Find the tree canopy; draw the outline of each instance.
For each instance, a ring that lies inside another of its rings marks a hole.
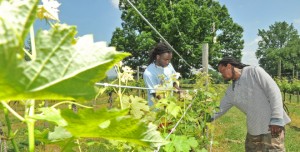
[[[258,43],[258,48],[256,52],[256,55],[259,61],[260,66],[264,68],[268,73],[274,76],[277,75],[278,69],[278,64],[282,65],[282,73],[286,75],[291,73],[292,70],[299,70],[299,61],[300,55],[299,51],[300,45],[299,36],[297,31],[292,24],[290,25],[286,21],[282,22],[276,22],[272,25],[270,25],[268,30],[258,30],[258,34],[262,39]]]
[[[202,49],[203,42],[209,43],[209,64],[215,67],[219,59],[225,56],[233,56],[240,60],[242,56],[241,51],[243,48],[243,43],[242,36],[243,28],[232,20],[225,6],[221,6],[218,2],[211,0],[158,0],[136,0],[131,2],[160,33],[172,46],[192,67],[199,68],[201,67]],[[146,65],[149,59],[148,54],[155,44],[162,40],[159,36],[142,18],[129,4],[126,0],[120,0],[119,7],[122,12],[121,18],[122,20],[122,28],[117,28],[114,32],[111,41],[111,46],[115,46],[120,51],[130,52],[133,55],[125,59],[126,64],[134,68],[137,66]],[[172,63],[176,70],[184,76],[189,74],[187,71],[190,67],[182,61],[179,56],[174,54],[172,61]],[[216,43],[212,43],[215,36],[217,39]]]

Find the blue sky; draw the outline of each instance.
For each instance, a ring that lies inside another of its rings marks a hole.
[[[300,33],[300,0],[218,0],[223,5],[225,4],[230,14],[234,21],[243,27],[244,31],[243,35],[244,35],[245,44],[244,45],[242,62],[254,65],[258,64],[255,56],[255,52],[257,48],[257,42],[261,39],[257,36],[258,32],[258,29],[263,29],[268,30],[270,25],[274,24],[276,22],[281,22],[285,21],[289,24],[293,23],[293,25]]]
[[[257,35],[259,29],[266,29],[277,21],[285,21],[289,24],[293,23],[294,27],[300,32],[300,0],[219,0],[220,4],[226,6],[233,20],[244,28],[244,37],[245,43],[244,45],[242,62],[247,64],[256,65],[258,64],[254,54],[257,48],[257,43],[260,39]],[[118,8],[118,0],[57,0],[61,3],[59,17],[62,23],[66,23],[70,25],[77,25],[78,36],[89,34],[93,34],[95,41],[110,41],[112,34],[116,27],[121,27],[121,21],[120,17],[121,13]],[[45,22],[38,22],[36,27],[40,27],[46,25]]]

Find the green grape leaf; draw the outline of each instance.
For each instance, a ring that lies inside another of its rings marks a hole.
[[[145,116],[145,112],[149,112],[149,107],[148,102],[144,99],[140,97],[136,96],[135,97],[131,95],[130,98],[132,102],[130,113],[135,117],[133,118],[138,118],[138,119],[142,117],[144,114]]]
[[[39,108],[39,112],[40,110],[41,112],[40,114],[36,114],[33,116],[32,117],[33,119],[42,120],[43,120],[56,123],[59,126],[66,126],[67,124],[67,123],[62,117],[60,113],[60,111],[61,110],[50,107],[46,107],[44,108]]]
[[[39,0],[28,0],[24,1],[4,1],[0,3],[0,91],[0,100],[13,100],[36,99],[92,99],[96,94],[97,90],[93,84],[106,76],[106,72],[116,63],[120,61],[130,54],[117,52],[113,47],[106,47],[104,43],[94,42],[92,36],[84,36],[75,40],[75,36],[77,32],[75,27],[61,24],[57,24],[53,25],[51,30],[47,31],[39,31],[35,38],[36,46],[36,50],[37,58],[31,61],[24,61],[23,57],[23,43],[36,17],[37,7]]]
[[[155,125],[149,124],[148,126],[140,121],[141,120],[130,118],[132,117],[126,116],[129,110],[115,111],[108,111],[104,109],[97,110],[89,109],[80,109],[77,114],[70,110],[63,110],[62,113],[63,118],[67,121],[68,125],[65,127],[73,136],[78,137],[84,137],[93,138],[97,137],[101,138],[131,142],[137,144],[145,146],[156,146],[166,144],[165,140],[161,137],[160,133],[155,129],[157,129]]]
[[[58,145],[61,147],[60,152],[64,152],[65,151],[67,152],[74,151],[73,148],[74,147],[79,145],[74,142],[74,138],[71,138],[71,134],[64,129],[65,128],[59,127],[55,127],[55,131],[53,132],[49,132],[49,129],[44,129],[42,132],[38,130],[35,130],[35,138],[36,140],[41,142],[46,145],[47,144],[53,144]]]
[[[76,28],[68,25],[57,24],[49,31],[40,31],[36,38],[37,59],[33,61],[21,63],[20,67],[16,73],[11,73],[7,71],[10,76],[3,80],[0,80],[7,84],[9,89],[14,91],[4,93],[0,92],[0,99],[8,99],[12,100],[25,99],[91,99],[97,94],[97,90],[94,84],[105,77],[106,73],[113,65],[129,55],[128,53],[118,53],[111,47],[106,47],[105,44],[100,42],[94,43],[92,36],[88,35],[80,38],[76,41],[73,40],[76,33]]]
[[[80,146],[75,142],[74,142],[73,138],[68,139],[70,140],[65,141],[55,142],[60,145],[61,149],[61,152],[71,152],[75,150],[72,148]]]
[[[174,102],[170,102],[167,106],[166,109],[167,113],[169,113],[176,118],[179,113],[181,110],[180,106],[177,106]]]
[[[171,137],[171,142],[164,147],[163,149],[167,151],[190,151],[193,149],[191,148],[195,148],[199,145],[198,144],[197,140],[193,137],[181,136],[172,134]]]
[[[3,104],[0,104],[0,110],[4,109]]]
[[[19,39],[20,40],[24,40],[26,37],[30,27],[33,23],[36,17],[37,10],[37,6],[39,2],[39,0],[29,0],[23,1],[17,0],[19,1],[5,1],[1,2],[0,9],[1,18],[5,19],[5,22],[13,28],[16,35],[18,35]]]
[[[0,4],[0,86],[1,94],[6,95],[13,94],[17,94],[18,86],[14,86],[16,81],[11,77],[17,77],[20,73],[18,68],[17,61],[18,57],[22,56],[21,51],[23,54],[22,46],[23,48],[23,43],[28,32],[31,26],[34,21],[36,14],[37,5],[40,0],[28,0],[26,1],[2,1]]]
[[[124,95],[123,97],[122,95],[122,100],[124,108],[129,108],[130,110],[130,114],[135,118],[139,119],[144,116],[146,112],[149,112],[149,109],[148,102],[144,99],[140,97],[136,96],[131,96],[133,95],[128,96]]]
[[[49,143],[50,141],[48,139],[49,131],[48,127],[47,129],[42,130],[44,131],[36,130],[35,128],[34,133],[34,138],[39,141],[45,143]]]
[[[164,98],[159,100],[157,104],[154,106],[161,108],[161,109],[165,109],[166,113],[168,113],[172,115],[172,116],[176,118],[181,110],[181,107],[176,104],[176,98],[173,96],[169,96],[171,97]]]
[[[48,137],[49,140],[53,142],[59,141],[63,141],[64,140],[72,137],[72,134],[65,129],[65,128],[61,126],[57,126],[54,128],[54,132],[49,132]]]

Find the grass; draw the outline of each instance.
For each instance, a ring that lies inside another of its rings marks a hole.
[[[214,136],[214,140],[219,143],[213,147],[212,151],[220,152],[227,151],[244,151],[244,143],[247,131],[246,126],[245,115],[236,108],[232,108],[224,115],[220,118],[214,122],[216,130]],[[300,110],[300,104],[295,102],[287,103],[289,111],[289,115],[293,121],[285,127],[286,131],[285,142],[286,152],[295,152],[299,151],[300,147]]]

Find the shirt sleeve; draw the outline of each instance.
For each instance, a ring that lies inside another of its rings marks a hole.
[[[233,99],[233,93],[231,88],[231,84],[227,89],[226,93],[225,94],[225,95],[221,101],[219,109],[219,112],[214,113],[214,117],[213,115],[212,120],[214,120],[220,117],[224,114],[231,108],[232,108],[233,104],[231,102]]]
[[[271,112],[271,116],[270,125],[275,125],[282,126],[284,125],[283,120],[283,105],[281,93],[279,88],[275,81],[272,78],[265,70],[260,67],[255,67],[254,69],[254,73],[255,79],[260,86],[264,92],[270,103],[272,114]]]

